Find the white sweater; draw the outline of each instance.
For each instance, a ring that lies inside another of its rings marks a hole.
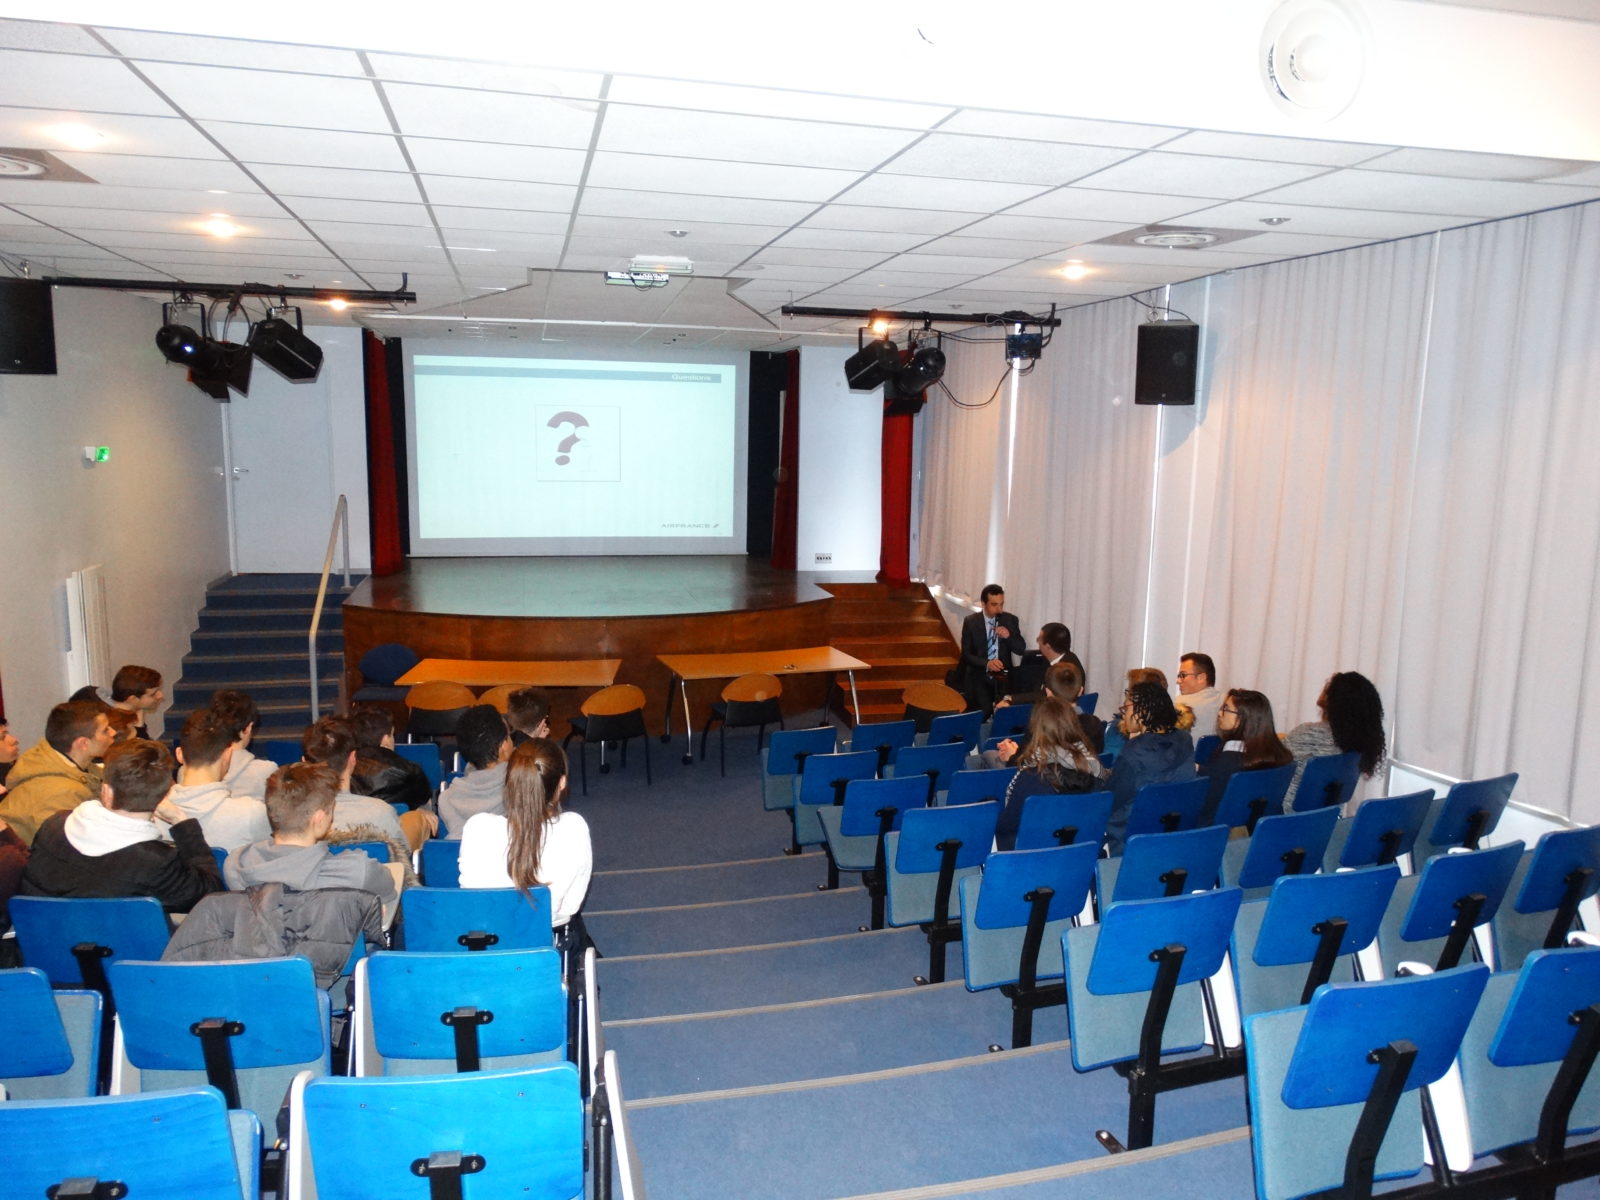
[[[564,811],[544,826],[539,875],[551,894],[553,927],[560,928],[581,908],[592,876],[592,848],[588,826],[579,813]],[[460,885],[465,888],[505,888],[515,886],[508,872],[509,823],[505,816],[497,813],[478,813],[467,820],[463,830],[460,855]]]

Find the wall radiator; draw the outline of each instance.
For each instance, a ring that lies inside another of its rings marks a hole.
[[[99,563],[72,572],[67,578],[65,587],[68,631],[67,659],[68,695],[89,683],[109,688],[111,676],[109,624],[104,571]]]

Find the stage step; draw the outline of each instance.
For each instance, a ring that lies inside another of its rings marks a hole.
[[[860,703],[859,713],[846,686],[841,686],[843,711],[851,721],[892,719],[903,712],[901,696],[908,685],[941,680],[959,663],[959,649],[929,592],[922,583],[900,588],[878,583],[824,583],[819,585],[835,597],[830,612],[830,643],[872,665],[872,671],[858,674],[856,693]]]

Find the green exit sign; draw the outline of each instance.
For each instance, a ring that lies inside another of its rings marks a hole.
[[[96,446],[94,461],[98,463],[102,463],[110,461],[111,455],[111,451],[109,446]]]

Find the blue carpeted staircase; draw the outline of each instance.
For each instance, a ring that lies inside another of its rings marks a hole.
[[[172,689],[172,707],[165,721],[168,732],[175,735],[188,714],[207,703],[213,690],[229,686],[251,693],[263,715],[257,738],[298,738],[311,719],[307,639],[320,578],[313,574],[246,574],[232,577],[210,587],[178,679]],[[318,668],[323,712],[336,705],[343,662],[342,601],[347,593],[337,576],[331,581],[318,634]]]

